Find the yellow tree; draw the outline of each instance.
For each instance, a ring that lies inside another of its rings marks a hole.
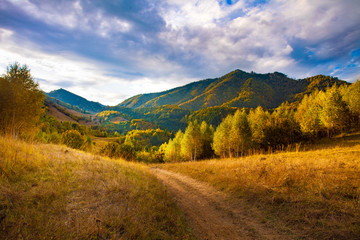
[[[351,113],[354,118],[353,123],[356,127],[359,127],[360,119],[360,76],[359,79],[354,83],[349,86],[344,90],[343,99],[346,103]]]
[[[201,154],[203,149],[202,150],[203,145],[201,137],[200,127],[196,119],[194,122],[190,122],[188,126],[185,131],[183,138],[181,142],[181,154],[185,159],[189,159],[191,161],[196,161]]]
[[[3,134],[9,135],[16,137],[20,134],[31,132],[35,127],[38,120],[43,111],[44,94],[42,93],[37,84],[33,79],[30,73],[30,69],[26,65],[20,66],[17,62],[7,68],[7,73],[3,75],[0,79],[0,128]]]
[[[231,157],[232,153],[231,152],[230,138],[229,137],[231,130],[233,116],[232,115],[228,115],[220,124],[216,129],[215,133],[214,134],[213,145],[213,149],[216,155],[217,155],[224,158],[228,156],[229,157]]]
[[[268,111],[264,111],[262,107],[258,106],[255,110],[251,110],[248,117],[249,117],[249,122],[252,134],[252,139],[255,144],[259,146],[264,145],[266,145],[265,140],[265,129],[267,126],[268,122],[270,119],[270,115]]]
[[[250,126],[248,121],[248,117],[245,111],[246,110],[239,111],[241,110],[237,110],[234,115],[232,119],[231,126],[229,134],[229,144],[231,148],[231,152],[232,152],[234,156],[238,157],[245,152],[245,150],[249,148],[251,140],[251,131]]]
[[[337,131],[341,131],[345,127],[346,127],[349,120],[350,115],[346,104],[342,97],[338,87],[335,85],[327,90],[323,96],[322,105],[323,105],[320,114],[320,119],[323,125],[327,130],[328,137],[330,137],[333,133]]]
[[[181,157],[181,142],[183,138],[183,134],[184,135],[180,129],[176,134],[174,138],[175,139],[170,139],[168,143],[165,146],[164,144],[165,148],[164,153],[165,161],[170,162],[177,162],[182,160]]]
[[[323,132],[324,128],[323,123],[320,118],[320,114],[323,108],[324,92],[320,91],[321,92],[315,92],[309,95],[305,95],[298,107],[295,116],[296,121],[299,123],[302,133],[311,137],[315,137],[319,135],[319,133]]]

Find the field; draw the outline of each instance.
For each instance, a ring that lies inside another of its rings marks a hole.
[[[208,183],[217,189],[225,193],[233,199],[243,200],[250,206],[255,208],[261,212],[262,221],[268,225],[272,225],[279,232],[287,233],[297,239],[359,239],[360,233],[360,134],[353,134],[333,140],[325,140],[318,145],[312,146],[313,150],[301,151],[287,152],[280,152],[267,155],[256,155],[235,159],[227,159],[157,165],[157,167],[186,175],[198,180]]]
[[[147,167],[138,164],[104,158],[67,148],[63,146],[47,144],[31,144],[8,138],[0,137],[0,239],[194,239],[180,211],[169,196],[164,187],[150,173]]]
[[[243,228],[240,233],[249,239],[256,239],[271,234],[274,239],[359,239],[360,233],[360,134],[351,134],[330,140],[326,139],[316,145],[295,147],[290,151],[282,151],[266,155],[260,154],[234,159],[214,159],[205,161],[150,165],[134,163],[106,158],[71,149],[61,145],[43,144],[32,144],[9,138],[0,137],[0,233],[1,239],[195,239],[194,233],[189,224],[202,218],[207,223],[204,227],[215,232],[207,232],[208,236],[219,234],[210,222],[217,226],[219,217],[212,219],[207,214],[215,216],[232,212],[236,214],[230,218],[243,223],[233,225],[234,229]],[[200,182],[207,183],[225,195],[218,194]],[[201,213],[196,213],[198,201],[204,208]],[[175,188],[182,189],[181,198],[177,197]],[[159,172],[156,168],[165,169],[172,172]],[[202,232],[198,237],[202,240],[206,233]],[[224,236],[232,232],[223,230]],[[194,183],[192,178],[201,181]],[[164,184],[154,177],[155,174]],[[205,202],[211,204],[206,208]],[[171,187],[167,191],[164,186]]]

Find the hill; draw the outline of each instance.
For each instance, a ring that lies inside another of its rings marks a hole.
[[[105,107],[105,106],[97,102],[89,101],[86,99],[61,88],[62,89],[55,90],[48,93],[46,93],[46,95],[54,98],[71,105],[76,106],[83,110],[87,111],[91,113],[97,113],[102,111]]]
[[[51,144],[31,144],[10,138],[0,137],[0,233],[1,239],[144,239],[194,239],[189,231],[186,223],[179,210],[165,189],[150,173],[147,168],[139,164],[129,163],[119,159],[114,160]]]
[[[323,89],[334,84],[346,84],[346,82],[333,77],[320,75],[309,78],[298,80],[288,78],[285,74],[277,72],[265,74],[249,73],[240,70],[236,70],[219,78],[202,80],[188,84],[184,86],[157,93],[143,94],[137,95],[122,102],[117,106],[131,108],[154,107],[166,105],[176,105],[182,108],[190,110],[197,110],[215,106],[236,107],[245,107],[254,108],[260,106],[267,108],[275,108],[285,101],[295,101],[297,96],[319,89]]]
[[[47,96],[45,98],[44,104],[46,107],[46,115],[49,115],[53,117],[62,122],[64,121],[71,122],[76,122],[83,125],[93,125],[97,124],[97,120],[94,114],[90,114],[89,112],[83,110],[76,106],[74,106],[51,97]]]

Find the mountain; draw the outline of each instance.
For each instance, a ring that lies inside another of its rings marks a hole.
[[[74,106],[76,106],[83,110],[87,111],[91,113],[97,113],[103,111],[105,108],[105,106],[97,102],[89,101],[86,99],[70,92],[61,88],[62,89],[55,90],[45,94],[50,97],[51,97]]]
[[[87,111],[85,111],[76,106],[71,105],[62,101],[46,95],[45,99],[44,104],[46,107],[46,114],[47,116],[51,116],[58,120],[62,122],[74,122],[78,123],[82,125],[94,125],[98,123],[97,119],[94,114],[91,114]]]
[[[285,101],[294,101],[300,97],[317,89],[323,89],[334,84],[346,84],[346,82],[333,77],[320,75],[309,78],[298,80],[288,78],[285,74],[277,72],[264,74],[258,74],[253,72],[249,73],[240,70],[236,70],[219,78],[209,79],[191,83],[184,86],[157,93],[143,94],[137,95],[124,101],[117,106],[122,107],[135,108],[154,107],[166,105],[176,105],[184,109],[195,110],[203,109],[207,107],[221,106],[230,107],[250,107],[254,108],[260,106],[267,108],[275,108]]]

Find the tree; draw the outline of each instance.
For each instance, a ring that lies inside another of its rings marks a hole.
[[[245,111],[246,110],[239,111],[241,110],[237,110],[234,115],[232,119],[230,131],[229,136],[229,144],[232,150],[232,154],[237,157],[239,157],[241,152],[243,155],[245,151],[250,146],[251,138],[251,131],[250,126],[248,121],[248,117]]]
[[[343,99],[346,103],[349,109],[352,116],[352,121],[354,126],[355,125],[358,129],[360,121],[360,76],[357,81],[346,88],[343,88]]]
[[[228,115],[220,124],[216,129],[213,140],[213,149],[216,155],[217,155],[224,158],[228,156],[229,157],[231,157],[231,151],[229,135],[231,130],[232,122],[232,115]]]
[[[299,123],[302,133],[312,138],[316,137],[324,131],[324,127],[322,122],[320,118],[320,113],[322,110],[323,105],[322,101],[324,100],[324,92],[320,91],[321,92],[317,91],[309,95],[305,95],[298,107],[295,116],[296,121]]]
[[[194,122],[190,122],[187,127],[184,134],[183,138],[181,142],[181,155],[185,158],[189,159],[191,161],[196,161],[201,154],[202,152],[203,142],[202,144],[201,138],[200,127],[196,119]]]
[[[262,107],[260,106],[255,109],[256,110],[251,110],[249,114],[249,121],[252,134],[252,139],[255,144],[261,147],[265,147],[267,144],[265,134],[265,129],[267,125],[270,118],[270,115],[268,111],[264,111]]]
[[[213,140],[214,130],[212,126],[213,125],[209,125],[204,121],[203,120],[200,126],[200,130],[202,145],[203,146],[202,153],[200,157],[202,159],[210,158],[213,157],[214,153],[212,146]]]
[[[39,88],[37,84],[33,79],[30,73],[30,69],[26,65],[20,66],[17,62],[7,68],[7,73],[0,78],[0,129],[3,134],[9,135],[16,137],[20,134],[28,133],[33,131],[39,118],[43,112],[43,105],[45,96]]]
[[[286,145],[291,144],[297,141],[301,140],[301,133],[299,124],[296,121],[294,117],[295,113],[291,105],[287,101],[275,109],[271,115],[267,125],[265,129],[265,142],[267,142],[269,146],[273,147],[281,145]]]
[[[327,130],[328,138],[336,131],[340,131],[346,126],[349,121],[349,111],[345,102],[343,99],[338,87],[335,85],[328,89],[323,96],[324,100],[322,101],[323,105],[319,116],[321,121],[323,125]]]
[[[181,155],[181,143],[184,135],[180,129],[176,134],[174,138],[175,139],[170,139],[168,143],[166,145],[166,142],[162,148],[166,148],[164,150],[164,155],[165,161],[170,162],[177,162],[182,160]]]

